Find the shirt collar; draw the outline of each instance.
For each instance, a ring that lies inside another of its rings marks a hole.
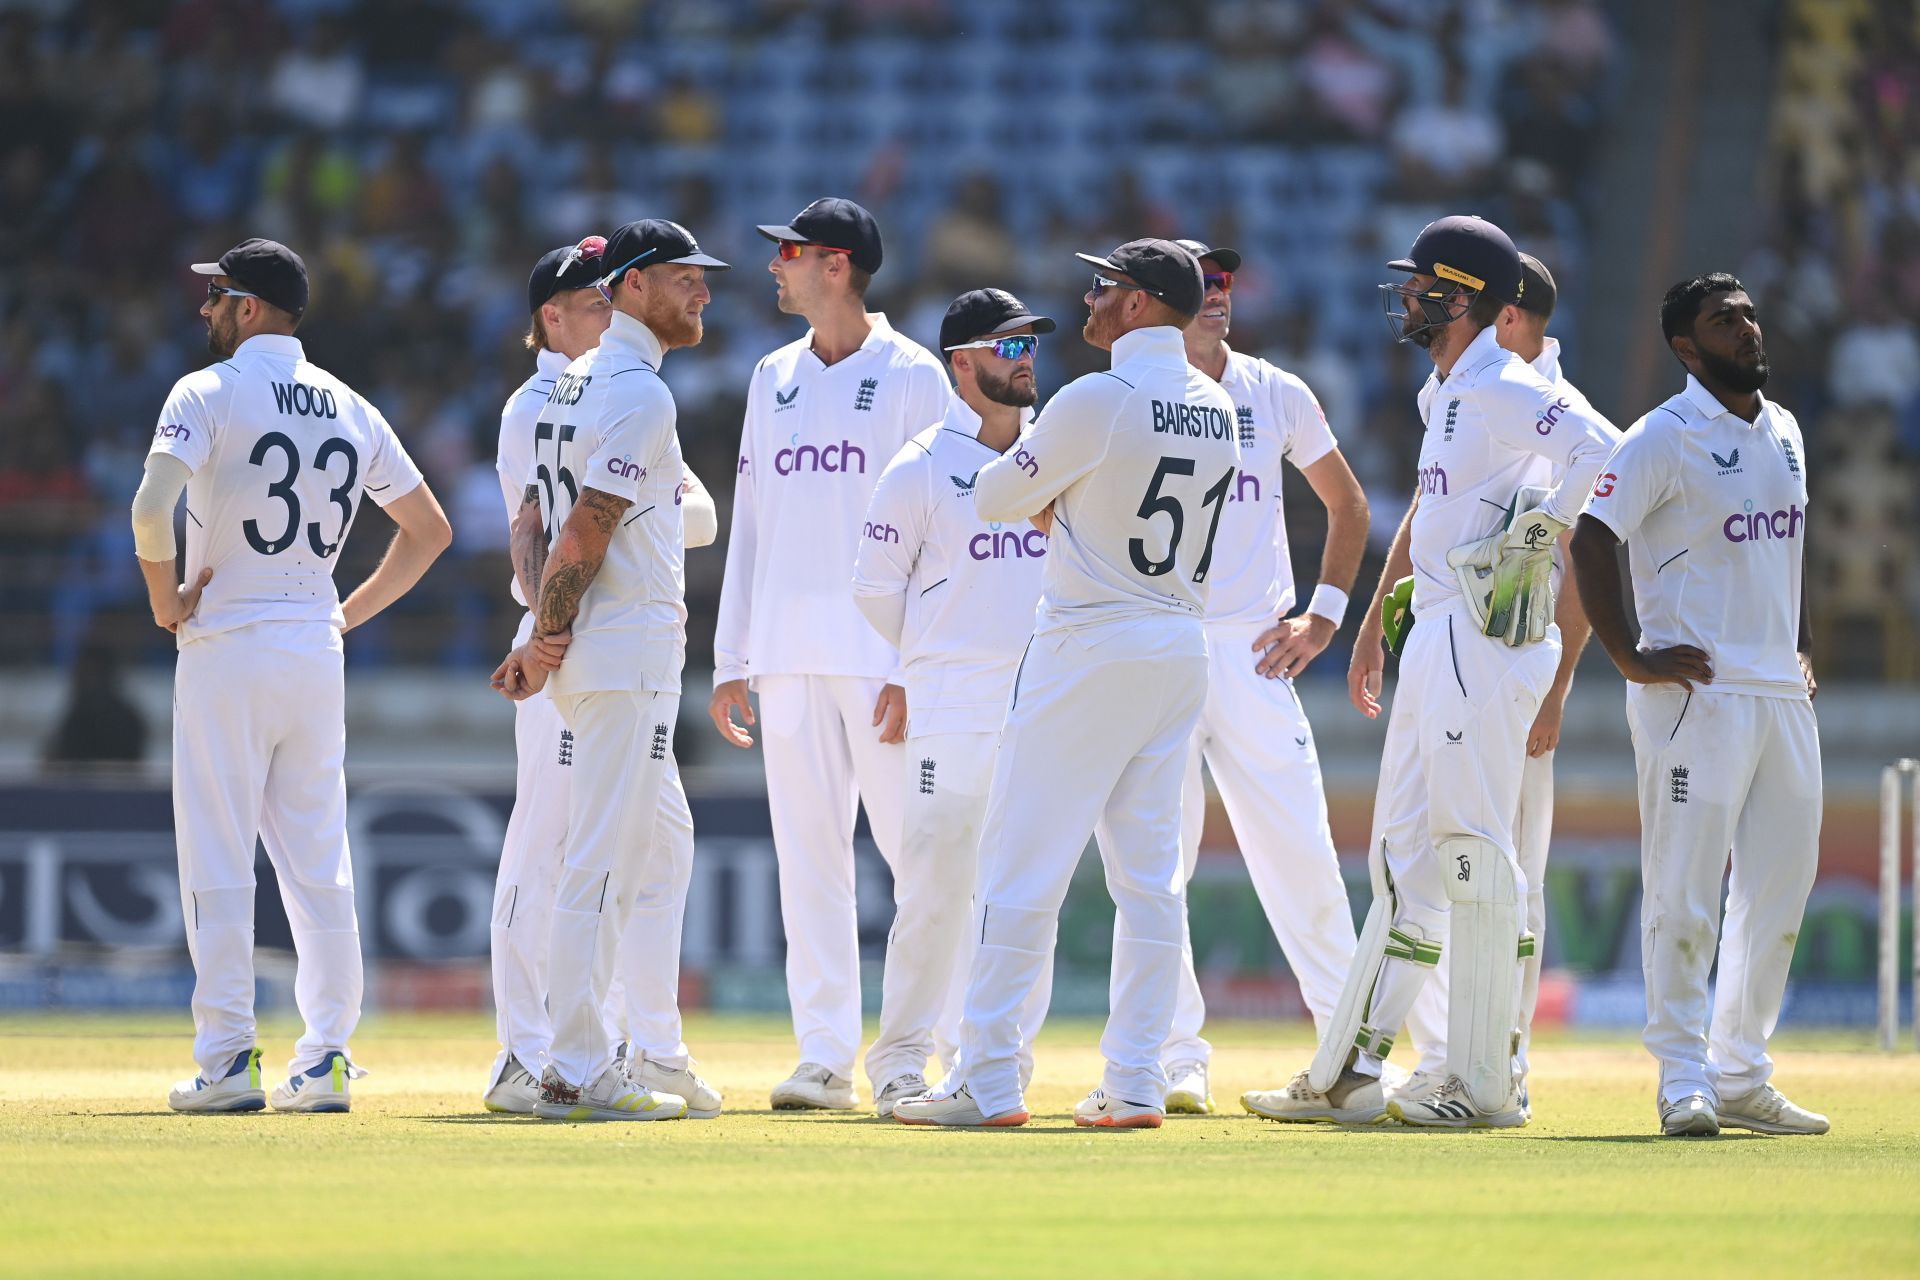
[[[657,372],[664,356],[664,351],[658,338],[646,325],[624,312],[615,310],[601,342],[601,346],[613,345],[635,354]]]
[[[1544,340],[1542,352],[1531,363],[1532,367],[1550,382],[1560,382],[1562,374],[1560,359],[1560,345],[1557,339],[1549,337]]]
[[[536,375],[554,379],[566,369],[571,362],[563,353],[543,348],[536,355]]]
[[[1753,423],[1749,424],[1739,418],[1700,383],[1695,376],[1689,373],[1682,394],[1704,421],[1710,421],[1723,415],[1733,417],[1743,426],[1759,426],[1766,421],[1770,408],[1770,404],[1762,394],[1760,411]]]
[[[893,341],[896,334],[884,312],[868,312],[867,317],[870,327],[869,333],[858,349],[859,353],[876,349]],[[810,326],[802,340],[806,350],[811,352],[814,338],[814,331]]]
[[[1165,325],[1145,327],[1129,331],[1115,340],[1111,349],[1111,367],[1117,368],[1122,364],[1138,360],[1185,365],[1186,359],[1183,334],[1179,329]]]
[[[1456,377],[1466,376],[1470,371],[1476,371],[1487,363],[1486,357],[1493,352],[1505,353],[1505,349],[1499,347],[1494,326],[1488,325],[1479,332],[1454,363],[1444,382],[1450,382]]]
[[[942,429],[949,430],[965,436],[980,447],[991,451],[991,447],[978,439],[982,423],[980,415],[968,405],[955,389],[951,391],[946,412],[941,424]],[[1034,420],[1036,413],[1034,405],[1022,408],[1020,416],[1023,427]]]
[[[235,357],[247,352],[262,354],[289,355],[297,359],[303,358],[303,348],[299,340],[292,335],[258,334],[244,340],[234,351]]]

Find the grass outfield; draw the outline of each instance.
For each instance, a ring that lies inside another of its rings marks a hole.
[[[1782,1036],[1779,1079],[1795,1099],[1832,1115],[1835,1132],[1822,1138],[1663,1140],[1653,1136],[1652,1065],[1630,1039],[1548,1041],[1538,1054],[1532,1090],[1538,1119],[1522,1132],[1467,1134],[1268,1125],[1238,1111],[1238,1091],[1277,1084],[1309,1054],[1306,1030],[1245,1024],[1218,1029],[1214,1077],[1222,1116],[1172,1119],[1161,1131],[1093,1133],[1073,1129],[1069,1108],[1097,1078],[1096,1026],[1067,1021],[1042,1037],[1032,1123],[1017,1132],[930,1132],[854,1116],[767,1113],[766,1090],[792,1066],[791,1042],[778,1022],[744,1018],[696,1018],[688,1035],[730,1107],[721,1120],[581,1127],[486,1115],[476,1101],[493,1045],[480,1018],[409,1016],[369,1020],[355,1049],[374,1074],[357,1084],[352,1115],[172,1116],[163,1106],[167,1085],[190,1070],[185,1017],[0,1017],[0,1275],[194,1275],[603,1275],[640,1268],[663,1276],[1364,1276],[1879,1276],[1920,1274],[1920,1056],[1877,1056],[1861,1037]],[[269,1068],[289,1050],[292,1031],[282,1022],[263,1041]]]

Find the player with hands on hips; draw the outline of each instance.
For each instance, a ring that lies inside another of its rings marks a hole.
[[[1688,374],[1684,388],[1634,424],[1603,468],[1572,538],[1572,562],[1596,637],[1627,681],[1627,717],[1638,769],[1642,843],[1642,946],[1648,1014],[1643,1041],[1660,1065],[1656,1108],[1664,1135],[1711,1135],[1728,1126],[1775,1134],[1821,1134],[1828,1118],[1792,1103],[1771,1082],[1774,1065],[1768,1053],[1818,862],[1822,775],[1803,577],[1808,498],[1805,443],[1794,415],[1761,394],[1770,372],[1757,311],[1748,292],[1731,274],[1711,273],[1676,283],[1661,304],[1662,336]],[[1631,634],[1616,561],[1624,539],[1640,637]]]
[[[1029,1119],[1021,1068],[1030,1002],[1052,959],[1059,910],[1079,858],[1096,826],[1116,913],[1111,1011],[1101,1046],[1107,1064],[1103,1080],[1074,1110],[1075,1125],[1100,1128],[1159,1127],[1167,1083],[1160,1056],[1173,1020],[1186,922],[1180,823],[1182,778],[1207,688],[1206,610],[1220,519],[1240,462],[1232,397],[1188,363],[1182,337],[1205,300],[1200,264],[1188,250],[1168,240],[1129,241],[1105,257],[1077,255],[1095,268],[1084,338],[1112,355],[1111,370],[1087,375],[1062,388],[1006,454],[983,465],[973,485],[979,517],[1008,524],[1050,509],[1052,531],[1035,631],[1014,678],[981,837],[973,956],[964,997],[959,1066],[934,1092],[897,1104],[894,1118],[913,1124],[1005,1128]]]
[[[360,1075],[347,1045],[360,1013],[363,976],[345,812],[343,636],[409,591],[452,539],[446,517],[380,411],[329,373],[308,362],[295,332],[308,304],[308,276],[300,256],[277,242],[251,238],[193,271],[209,277],[202,315],[215,365],[179,379],[166,399],[132,510],[134,541],[156,624],[178,637],[173,733],[173,793],[183,911],[196,980],[192,1000],[198,1074],[170,1091],[169,1107],[186,1112],[255,1111],[267,1106],[254,1011],[254,848],[258,837],[276,871],[297,954],[295,1000],[305,1027],[271,1103],[276,1110],[342,1113],[350,1108],[350,1080]],[[369,496],[393,519],[398,531],[375,571],[342,601],[331,574],[355,516]],[[184,585],[176,567],[174,512],[184,493],[188,515]]]
[[[534,1113],[553,1120],[668,1120],[688,1114],[689,1099],[629,1076],[604,1016],[621,938],[639,890],[664,856],[658,822],[684,662],[684,523],[677,503],[684,477],[673,398],[658,372],[666,352],[701,341],[708,271],[727,268],[676,222],[650,218],[625,225],[608,237],[603,259],[612,265],[599,282],[614,311],[598,346],[571,363],[556,381],[536,422],[533,459],[515,526],[514,557],[527,584],[539,583],[532,639],[514,649],[494,675],[508,696],[527,697],[546,686],[576,742],[564,857],[554,896],[547,992],[553,1035]],[[541,647],[565,638],[557,664]]]

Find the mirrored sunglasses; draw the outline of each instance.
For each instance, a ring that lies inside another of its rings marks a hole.
[[[1026,334],[999,338],[986,339],[945,348],[949,352],[961,350],[991,348],[995,355],[1005,360],[1019,360],[1037,353],[1038,335]]]

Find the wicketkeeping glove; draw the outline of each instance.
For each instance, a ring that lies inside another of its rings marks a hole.
[[[1388,650],[1396,655],[1400,653],[1407,633],[1412,624],[1411,602],[1415,579],[1410,575],[1397,581],[1394,587],[1381,601],[1381,618],[1383,634]]]
[[[1504,529],[1483,539],[1454,548],[1448,555],[1475,623],[1486,636],[1504,638],[1509,645],[1518,646],[1543,639],[1554,614],[1550,574],[1555,540],[1567,526],[1539,508],[1549,491],[1532,485],[1517,491]]]

